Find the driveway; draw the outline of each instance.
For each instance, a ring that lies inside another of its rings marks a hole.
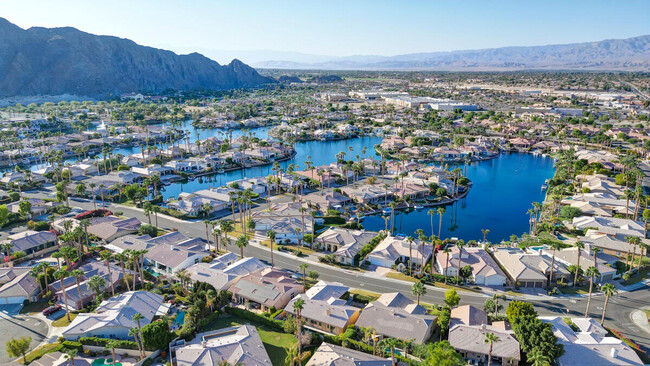
[[[5,364],[10,362],[15,357],[9,357],[6,352],[5,343],[12,338],[31,337],[32,339],[30,350],[36,347],[47,337],[48,329],[48,325],[42,320],[28,316],[18,316],[14,317],[8,316],[1,316],[0,321],[0,364]]]

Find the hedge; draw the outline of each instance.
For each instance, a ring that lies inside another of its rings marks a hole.
[[[237,308],[229,307],[225,307],[224,311],[232,315],[238,316],[251,321],[257,322],[284,333],[284,322],[279,320],[272,319],[249,311]]]
[[[378,244],[387,236],[383,233],[379,233],[375,238],[371,239],[368,243],[363,246],[359,252],[355,257],[355,263],[357,263],[358,265],[359,260],[365,258],[369,253],[373,251]]]
[[[63,341],[62,344],[63,348],[68,349],[70,350],[75,349],[79,352],[81,352],[83,351],[83,347],[82,343],[78,342],[70,341]]]
[[[92,337],[83,337],[78,339],[78,342],[83,345],[94,346],[105,347],[109,342],[114,341],[116,342],[116,347],[122,349],[130,349],[137,350],[138,347],[135,341],[121,340],[110,339],[106,338]]]

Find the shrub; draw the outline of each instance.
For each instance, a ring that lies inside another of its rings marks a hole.
[[[64,348],[70,350],[75,349],[79,352],[81,352],[83,351],[83,347],[82,343],[78,342],[68,341],[63,341],[62,344]]]
[[[79,338],[78,342],[83,345],[105,347],[107,343],[111,341],[115,341],[117,348],[124,349],[131,349],[135,350],[138,349],[137,345],[134,341],[122,340],[117,340],[104,338],[94,337],[83,337]]]
[[[229,307],[225,307],[224,310],[225,312],[233,315],[238,316],[251,321],[257,322],[279,331],[284,331],[284,322],[277,320],[268,318],[258,314],[245,310],[237,308]]]

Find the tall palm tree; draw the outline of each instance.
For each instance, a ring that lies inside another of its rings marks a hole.
[[[141,320],[145,318],[144,317],[141,313],[136,313],[135,315],[134,313],[132,320],[136,322],[137,324],[138,331],[138,335],[140,339],[141,345],[141,357],[143,358],[145,357],[144,350],[143,336],[142,333]]]
[[[142,355],[144,352],[142,349],[141,344],[139,340],[139,335],[138,337],[139,332],[138,328],[134,328],[136,327],[129,329],[129,335],[133,337],[136,344],[138,348],[139,353]]]
[[[426,288],[423,283],[418,281],[412,286],[412,294],[417,297],[417,303],[419,306],[420,302],[420,296],[426,294]]]
[[[304,306],[305,301],[302,299],[296,299],[293,304],[293,309],[296,315],[296,337],[298,341],[298,359],[299,365],[302,365],[302,360],[301,362],[302,354],[302,325],[302,321],[301,317]]]
[[[550,275],[548,284],[549,288],[553,281],[555,258],[556,250],[557,250],[561,248],[561,246],[560,242],[554,241],[550,241],[549,245],[552,249],[552,260],[550,270]]]
[[[594,277],[600,275],[599,271],[598,270],[595,266],[591,266],[586,270],[586,275],[590,277],[590,283],[589,292],[586,310],[585,313],[585,318],[587,318],[589,314],[589,311],[592,294],[593,289]]]
[[[118,253],[114,255],[114,257],[120,264],[122,275],[122,281],[126,284],[127,290],[127,291],[131,291],[130,289],[130,285],[128,280],[125,268],[125,263],[128,259],[127,255],[124,254],[126,253]]]
[[[65,354],[65,358],[69,361],[70,365],[74,366],[75,363],[75,359],[78,355],[78,350],[76,349],[68,349]]]
[[[41,269],[38,265],[31,267],[31,268],[29,272],[30,276],[34,278],[38,283],[40,290],[40,291],[43,295],[45,293],[44,289],[43,284],[38,277],[41,273]]]
[[[390,338],[385,338],[380,341],[379,343],[381,348],[389,348],[390,350],[391,356],[392,366],[396,366],[395,350],[399,345],[400,343],[398,339],[388,337]]]
[[[105,261],[105,263],[107,270],[111,292],[112,297],[116,296],[115,295],[114,287],[112,278],[110,261],[113,259],[112,251],[111,253],[109,250],[105,250],[101,252],[100,251],[100,255],[101,259]]]
[[[431,235],[433,235],[434,231],[433,222],[433,218],[436,213],[436,210],[432,209],[430,209],[427,211],[427,215],[431,216],[430,217]]]
[[[442,217],[446,211],[445,208],[440,207],[440,208],[437,209],[437,212],[439,216],[439,229],[438,238],[442,238],[441,235]]]
[[[308,267],[308,264],[306,263],[301,263],[299,267],[299,268],[302,272],[303,284],[303,286],[306,290],[306,271]]]
[[[115,366],[116,366],[116,363],[115,350],[118,346],[118,344],[116,340],[111,340],[106,343],[105,348],[106,350],[110,350],[112,355],[112,365]]]
[[[574,245],[577,249],[577,255],[576,270],[574,276],[574,286],[577,286],[578,281],[578,277],[581,267],[580,268],[580,263],[581,253],[585,246],[583,242],[579,241],[576,241]]]
[[[235,244],[240,250],[240,258],[242,258],[244,257],[244,253],[243,251],[246,246],[248,246],[248,240],[246,236],[247,235],[240,235],[242,236],[238,237]]]
[[[481,231],[483,235],[483,242],[486,243],[486,238],[487,234],[491,231],[488,229],[481,229]]]
[[[486,333],[485,336],[484,343],[485,343],[489,344],[487,365],[489,366],[491,365],[491,361],[493,348],[493,344],[500,341],[500,339],[493,333]]]
[[[446,254],[446,263],[444,277],[444,283],[447,284],[447,282],[449,271],[449,266],[450,256],[451,250],[448,248],[446,248],[441,251]]]
[[[610,297],[616,295],[618,292],[617,288],[611,283],[607,283],[602,286],[601,285],[601,289],[605,295],[605,299],[602,316],[600,324],[603,325],[605,318],[605,314],[607,310],[608,300],[609,302]]]
[[[55,272],[54,273],[54,278],[60,281],[60,284],[64,301],[64,305],[65,305],[67,320],[69,324],[71,321],[68,304],[66,292],[63,280],[69,276],[69,272],[63,269],[60,269]]]
[[[409,261],[408,265],[409,271],[409,276],[412,276],[412,251],[413,239],[410,235],[406,237],[406,241],[409,245]]]
[[[101,299],[103,291],[106,285],[106,280],[102,277],[98,275],[93,275],[88,281],[88,286],[92,289],[95,294],[96,301],[99,301]]]
[[[69,272],[70,276],[76,277],[75,278],[75,280],[77,288],[79,300],[82,307],[83,307],[83,298],[82,293],[80,287],[80,281],[79,279],[85,275],[84,271],[79,269],[75,269]]]
[[[458,261],[458,265],[457,269],[456,282],[457,286],[459,284],[459,280],[461,265],[461,261],[463,248],[465,245],[464,241],[463,240],[459,240],[456,244],[459,250],[458,256],[459,254]]]
[[[271,260],[271,267],[275,266],[274,265],[274,261],[273,252],[274,248],[273,248],[275,244],[276,232],[272,230],[268,230],[267,232],[267,236],[270,240]]]

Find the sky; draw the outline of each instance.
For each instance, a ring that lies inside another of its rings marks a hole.
[[[409,53],[580,42],[629,37],[650,34],[650,0],[609,1],[591,0],[520,0],[516,1],[460,0],[393,0],[291,0],[287,1],[245,0],[220,1],[216,0],[112,0],[108,1],[80,0],[0,0],[0,16],[24,28],[35,26],[52,27],[71,26],[90,33],[130,38],[139,44],[168,49],[180,53],[222,50],[239,51],[278,51],[333,56],[366,55],[393,55]]]

